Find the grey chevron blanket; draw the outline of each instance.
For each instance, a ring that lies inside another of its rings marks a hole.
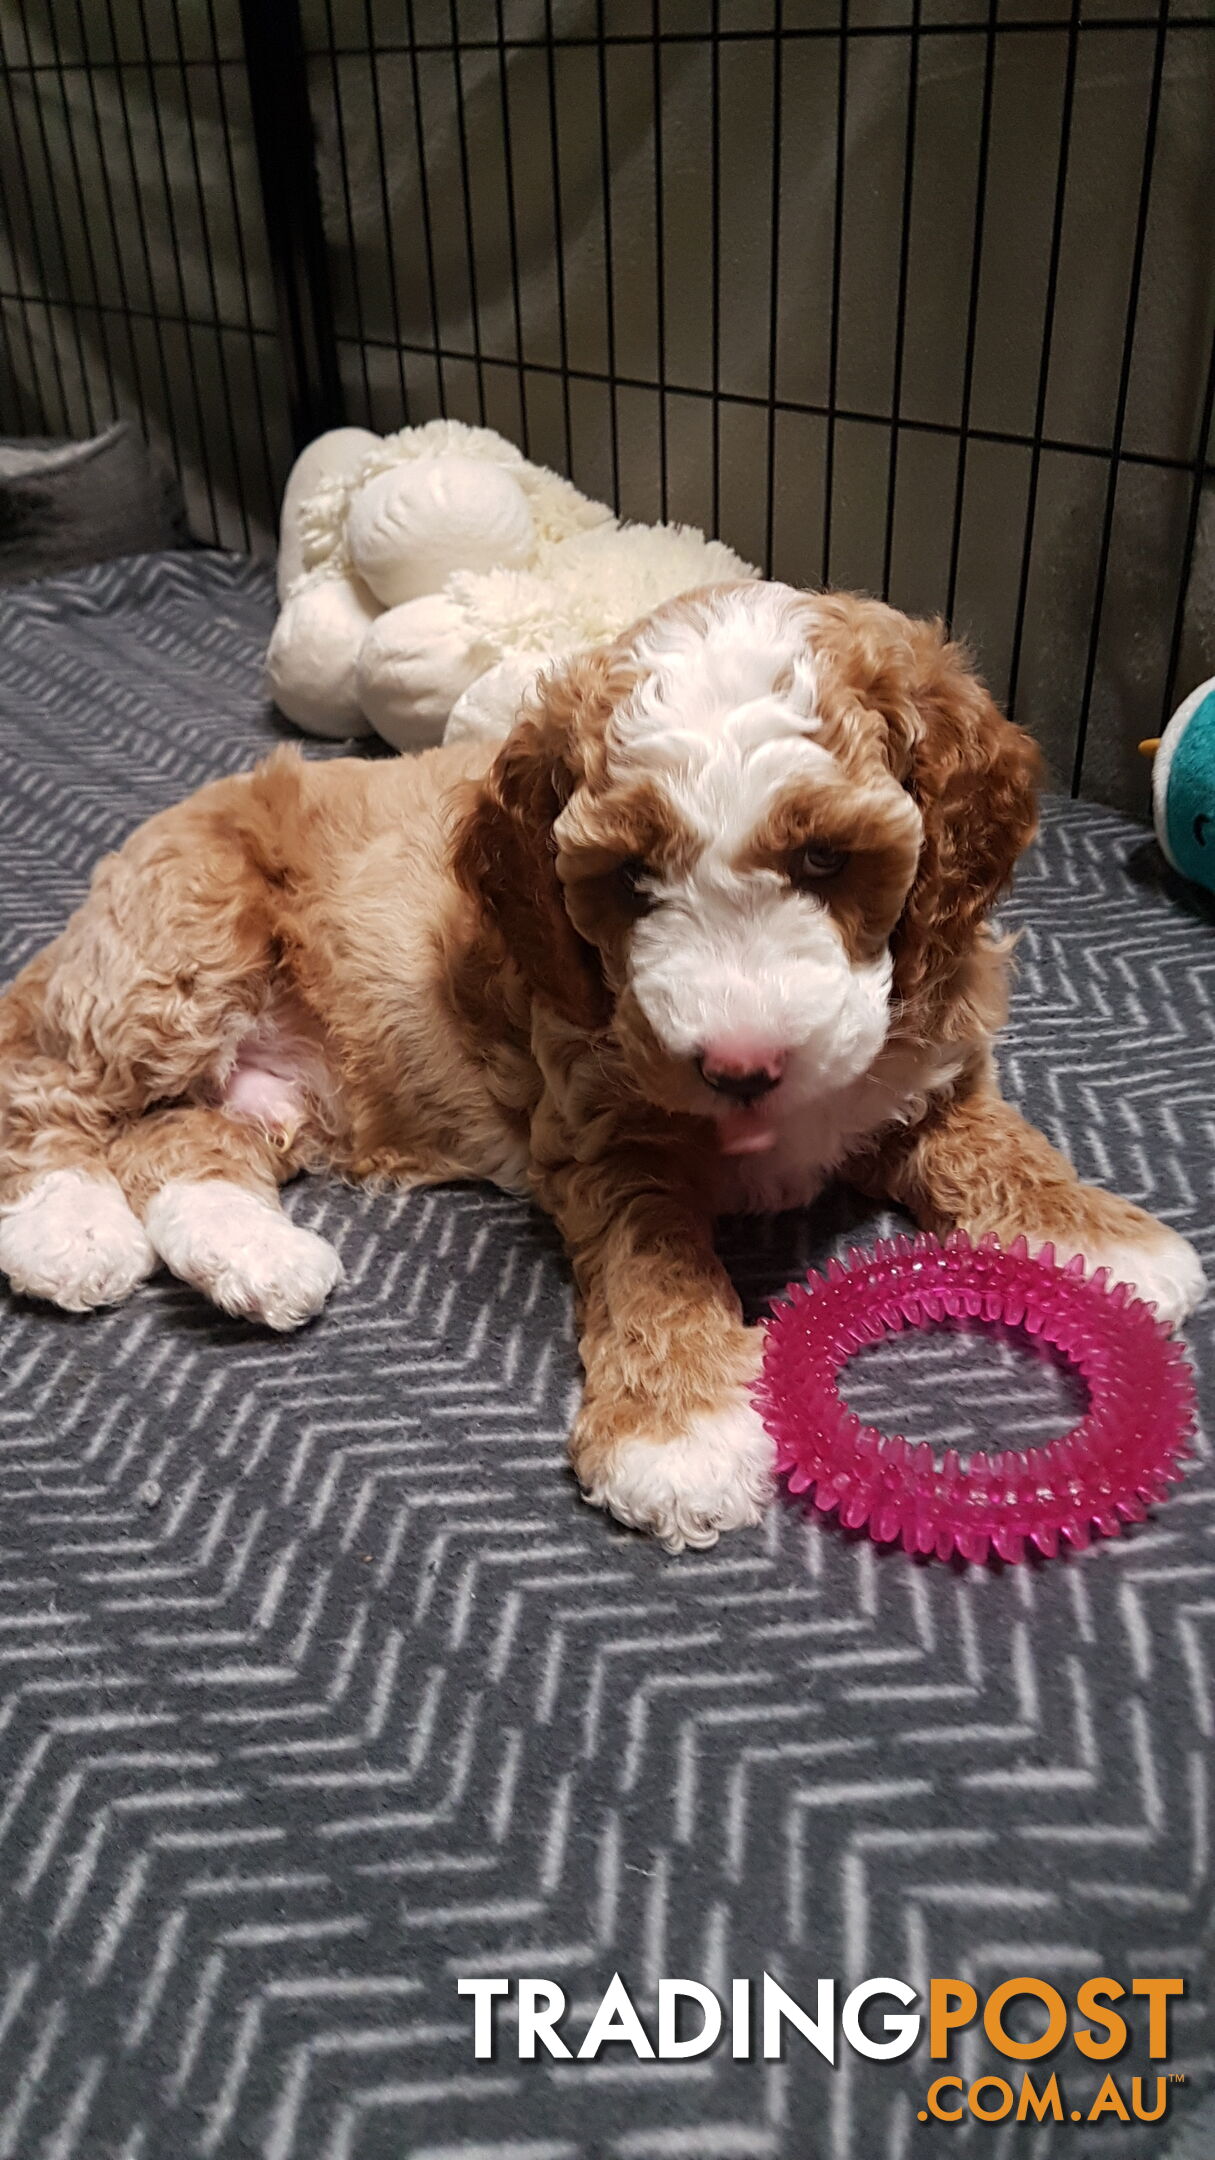
[[[1028,2160],[1194,2153],[1185,2113],[1212,2067],[1209,1977],[1215,1698],[1215,1480],[1207,1432],[1185,1487],[1124,1541],[1049,1565],[973,1570],[912,1563],[778,1503],[763,1529],[673,1561],[580,1505],[561,1454],[578,1381],[565,1265],[550,1227],[521,1204],[472,1187],[387,1198],[313,1182],[287,1203],[342,1248],[349,1280],[319,1324],[285,1341],[227,1322],[164,1276],[119,1312],[80,1320],[0,1297],[0,2160],[404,2160],[908,2160],[953,2151]],[[178,554],[116,562],[0,596],[0,979],[7,979],[81,896],[92,862],[149,812],[278,739],[257,680],[274,604],[269,573],[236,557]],[[1006,915],[1023,932],[1015,1012],[1001,1055],[1007,1089],[1089,1175],[1149,1204],[1215,1257],[1215,934],[1200,906],[1164,885],[1148,836],[1102,808],[1053,802]],[[819,1978],[969,1979],[981,1993],[1018,1973],[1049,1979],[1070,2001],[1088,1976],[1181,1975],[1166,2064],[1148,2064],[1142,2030],[1121,2062],[1087,2064],[1068,2040],[1048,2063],[1001,2064],[973,2025],[944,2064],[823,2054],[787,2026],[778,2060],[711,2052],[649,2061],[613,2040],[592,2060],[518,2059],[512,1997],[502,1999],[493,2058],[475,2058],[469,1978],[546,1976],[564,1992],[575,2047],[617,1970],[651,2035],[660,1978],[694,1978],[729,2006],[731,1979],[769,1976],[811,2011]],[[941,1334],[872,1355],[849,1382],[869,1415],[926,1438],[1059,1430],[1076,1412],[1057,1371],[973,1336]],[[728,1257],[752,1310],[795,1273],[879,1226],[841,1194],[813,1213],[727,1233]],[[938,2122],[925,2097],[943,2069],[970,2080],[1058,2072],[1065,2119]],[[1079,2121],[1108,2068],[1121,2089],[1156,2067],[1180,2078],[1157,2122]],[[1208,1422],[1215,1383],[1215,1303],[1190,1328]]]

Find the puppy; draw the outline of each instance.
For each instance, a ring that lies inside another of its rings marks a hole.
[[[713,1248],[715,1214],[803,1205],[836,1173],[939,1230],[1018,1235],[1106,1266],[1178,1321],[1202,1293],[1193,1249],[1134,1205],[1091,1187],[999,1097],[990,1044],[1005,1014],[1007,951],[986,918],[1035,828],[1036,749],[1005,720],[941,630],[873,602],[759,584],[712,588],[667,606],[620,641],[552,670],[497,753],[469,743],[394,762],[306,762],[287,750],[155,817],[98,868],[86,903],[0,1000],[0,1264],[15,1290],[76,1310],[119,1301],[161,1262],[229,1312],[290,1329],[317,1313],[342,1273],[334,1250],[281,1213],[277,1187],[305,1168],[407,1185],[479,1177],[536,1197],[560,1226],[576,1278],[586,1389],[570,1447],[585,1497],[676,1550],[758,1520],[769,1494],[772,1452],[749,1395],[758,1348]]]

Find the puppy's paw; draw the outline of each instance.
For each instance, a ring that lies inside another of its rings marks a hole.
[[[0,1211],[0,1272],[8,1276],[14,1292],[51,1301],[67,1311],[81,1312],[123,1301],[157,1267],[157,1254],[115,1180],[71,1167],[45,1173],[20,1199]]]
[[[149,1203],[145,1218],[149,1237],[168,1268],[233,1316],[259,1321],[278,1331],[293,1330],[318,1313],[344,1272],[339,1256],[324,1239],[291,1223],[276,1205],[232,1181],[218,1179],[201,1181],[173,1180],[161,1188]]]
[[[1155,1306],[1158,1319],[1169,1325],[1180,1324],[1202,1299],[1208,1285],[1196,1250],[1177,1233],[1144,1214],[1141,1232],[1108,1237],[1087,1235],[1082,1241],[1065,1238],[1055,1240],[1056,1258],[1064,1262],[1080,1250],[1090,1270],[1107,1267],[1111,1284],[1128,1283],[1139,1297]],[[1038,1250],[1042,1240],[1031,1240],[1031,1250]]]
[[[604,1508],[628,1526],[654,1534],[669,1552],[712,1547],[722,1531],[756,1524],[762,1519],[773,1490],[774,1445],[745,1389],[739,1388],[718,1408],[695,1415],[681,1435],[662,1441],[633,1436],[619,1441],[601,1459],[582,1487],[587,1502]]]

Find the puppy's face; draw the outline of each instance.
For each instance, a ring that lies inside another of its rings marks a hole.
[[[712,1117],[726,1152],[766,1149],[785,1120],[849,1086],[874,1062],[894,1023],[914,1005],[922,1031],[933,1032],[935,994],[955,973],[991,900],[1032,831],[1036,753],[1007,723],[938,630],[876,603],[758,584],[713,588],[665,607],[613,648],[579,657],[542,682],[533,707],[499,757],[457,863],[465,883],[489,900],[508,945],[542,996],[585,1026],[610,1024],[642,1094],[664,1108]]]
[[[632,643],[635,683],[611,707],[594,765],[554,823],[558,874],[573,927],[599,953],[615,1002],[614,1029],[644,1092],[665,1107],[712,1115],[727,1153],[763,1149],[784,1117],[844,1088],[872,1064],[889,1030],[893,969],[890,940],[914,880],[923,838],[921,813],[886,761],[886,726],[841,714],[815,652],[809,604],[783,587],[731,588],[659,614]]]

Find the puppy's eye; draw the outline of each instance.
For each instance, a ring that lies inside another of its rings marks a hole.
[[[787,869],[790,881],[797,886],[819,884],[836,876],[845,866],[849,858],[845,851],[818,844],[808,844],[790,858]]]
[[[632,911],[639,914],[648,912],[654,903],[652,895],[643,889],[645,880],[650,874],[647,866],[641,859],[633,858],[621,863],[614,874],[618,891]]]

